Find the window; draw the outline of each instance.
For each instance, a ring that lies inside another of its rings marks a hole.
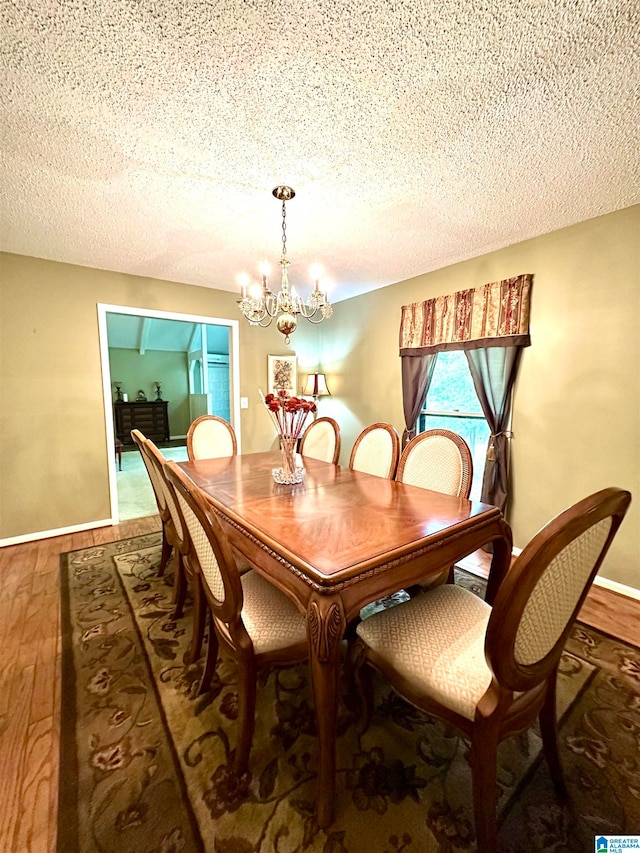
[[[490,431],[476,394],[465,354],[462,350],[438,353],[434,370],[426,401],[418,420],[417,433],[436,428],[448,429],[461,435],[469,446],[472,455],[474,473],[470,497],[474,500],[480,499],[486,452]]]

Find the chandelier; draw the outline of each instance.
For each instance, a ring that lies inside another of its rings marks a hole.
[[[248,288],[248,276],[239,277],[242,295],[238,302],[241,312],[252,326],[268,327],[275,318],[277,328],[285,337],[285,342],[289,344],[289,336],[296,329],[298,316],[302,316],[312,323],[317,324],[332,316],[333,310],[326,293],[320,289],[319,272],[315,276],[315,285],[306,303],[302,299],[290,285],[288,279],[288,269],[290,262],[287,257],[286,234],[286,203],[295,197],[295,190],[286,186],[279,186],[272,190],[272,195],[282,203],[282,252],[279,264],[281,268],[281,290],[275,295],[268,286],[268,278],[269,268],[266,261],[262,268],[262,285],[255,284]]]

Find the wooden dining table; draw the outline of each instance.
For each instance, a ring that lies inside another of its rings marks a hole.
[[[310,667],[318,737],[318,784],[315,816],[320,827],[327,828],[333,821],[336,737],[341,649],[347,626],[366,604],[440,574],[446,567],[488,543],[494,543],[486,600],[492,601],[510,563],[512,544],[511,530],[497,507],[415,487],[304,457],[305,477],[300,485],[277,485],[270,472],[281,463],[277,451],[179,463],[181,468],[207,495],[233,546],[252,566],[290,597],[307,617]]]

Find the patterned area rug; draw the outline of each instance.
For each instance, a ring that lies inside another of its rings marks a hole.
[[[248,775],[237,779],[230,769],[235,742],[236,684],[232,662],[220,659],[210,693],[195,698],[203,661],[188,666],[181,663],[191,632],[190,608],[177,622],[171,619],[171,578],[157,579],[161,537],[155,534],[62,555],[63,684],[58,851],[169,853],[200,851],[215,853],[361,853],[452,853],[475,850],[467,743],[450,729],[405,704],[379,679],[373,722],[366,734],[359,733],[355,715],[343,704],[339,714],[335,824],[321,831],[313,819],[317,751],[309,673],[306,666],[271,670],[260,675],[256,731]],[[563,658],[559,683],[561,755],[573,801],[569,809],[557,804],[536,731],[513,738],[500,747],[499,853],[581,852],[594,850],[593,836],[640,831],[640,651],[577,624]],[[461,572],[455,579],[482,594],[482,583]]]

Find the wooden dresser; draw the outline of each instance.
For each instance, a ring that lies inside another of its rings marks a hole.
[[[126,445],[132,445],[133,441],[130,434],[132,429],[138,429],[145,437],[155,441],[169,441],[170,437],[168,413],[168,401],[135,402],[114,402],[115,429],[117,437]]]

